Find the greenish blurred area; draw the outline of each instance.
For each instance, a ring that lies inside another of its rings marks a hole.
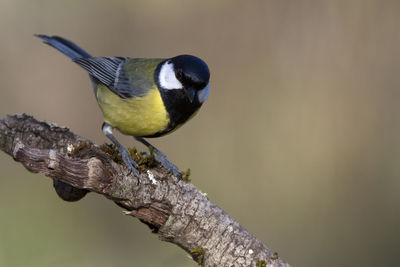
[[[71,39],[95,56],[167,57],[188,53],[202,57],[211,68],[211,93],[209,99],[195,118],[173,134],[152,141],[182,169],[191,168],[193,183],[269,247],[294,266],[400,266],[400,5],[400,1],[281,1],[104,1],[0,0],[0,115],[25,112],[43,120],[69,126],[72,131],[100,143],[106,142],[100,131],[102,117],[96,103],[87,74],[65,57],[34,37],[33,33],[54,34]],[[60,200],[52,189],[51,180],[41,175],[30,173],[4,153],[0,153],[0,267],[39,266],[197,266],[179,247],[158,240],[145,225],[130,217],[123,216],[121,209],[101,196],[92,194],[77,203],[67,203]],[[133,138],[120,136],[126,146],[135,145]]]

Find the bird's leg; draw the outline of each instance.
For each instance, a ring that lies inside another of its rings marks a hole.
[[[112,134],[112,126],[107,123],[104,122],[102,126],[102,130],[104,135],[112,141],[117,147],[121,154],[122,159],[129,170],[135,174],[136,176],[138,175],[137,168],[139,171],[139,167],[137,163],[131,158],[129,153],[128,150],[123,147]]]
[[[151,149],[153,152],[155,160],[160,163],[160,164],[174,175],[180,179],[182,175],[180,171],[173,163],[168,160],[167,156],[148,142],[143,138],[141,137],[134,137],[135,139]]]

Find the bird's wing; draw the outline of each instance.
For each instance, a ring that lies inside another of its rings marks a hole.
[[[100,82],[106,85],[109,89],[122,98],[140,97],[146,95],[147,91],[151,89],[154,84],[154,70],[160,61],[159,59],[157,64],[148,64],[149,59],[136,59],[120,57],[93,57],[89,58],[80,58],[73,61],[88,71],[90,75]]]

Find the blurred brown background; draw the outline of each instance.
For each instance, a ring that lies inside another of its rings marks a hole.
[[[267,245],[294,266],[400,266],[400,118],[400,5],[398,1],[160,1],[100,1],[0,0],[0,115],[25,112],[43,120],[69,126],[74,132],[100,143],[105,142],[100,129],[102,118],[94,98],[87,74],[65,57],[34,37],[34,33],[55,34],[71,39],[96,56],[169,57],[184,53],[200,56],[208,63],[212,74],[211,96],[197,116],[182,128],[169,136],[152,141],[182,169],[191,168],[193,183]],[[61,201],[53,191],[50,178],[29,173],[4,153],[0,153],[0,266],[178,266],[196,266],[179,247],[158,240],[145,225],[132,218],[123,216],[120,208],[102,197],[90,193],[83,201],[71,204]],[[132,137],[120,137],[125,145],[135,145]]]

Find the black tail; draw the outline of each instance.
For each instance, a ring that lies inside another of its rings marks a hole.
[[[61,37],[56,36],[52,36],[50,37],[45,35],[41,35],[37,34],[39,35],[34,35],[42,39],[47,44],[55,48],[73,60],[83,58],[91,58],[91,55],[75,44]]]

